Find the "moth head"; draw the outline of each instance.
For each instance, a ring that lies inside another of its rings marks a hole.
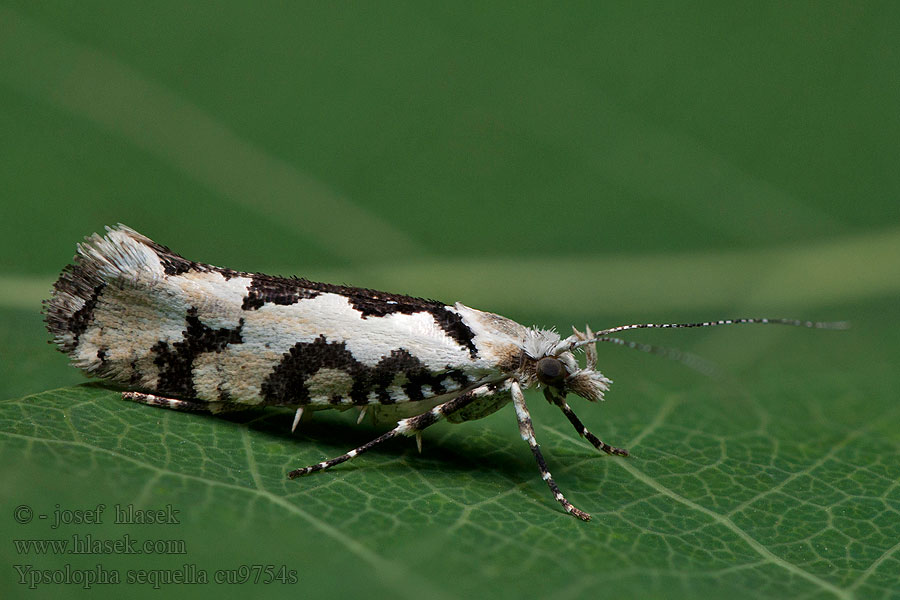
[[[554,331],[531,329],[523,348],[529,360],[530,374],[544,389],[545,393],[561,399],[571,392],[592,401],[602,400],[604,393],[612,382],[596,369],[596,353],[594,347],[585,348],[584,366],[580,365],[573,352],[570,344],[566,344]]]
[[[540,382],[546,386],[559,387],[564,387],[565,381],[569,374],[562,360],[553,356],[545,356],[536,361],[535,367],[535,375]]]

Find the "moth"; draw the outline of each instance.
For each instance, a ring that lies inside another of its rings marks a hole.
[[[565,498],[551,475],[538,445],[523,390],[538,387],[548,402],[558,407],[580,435],[605,454],[627,456],[627,450],[606,444],[588,430],[565,400],[570,393],[594,402],[602,400],[612,381],[597,370],[596,343],[607,342],[664,354],[665,349],[623,340],[613,334],[633,329],[702,327],[748,323],[769,323],[833,329],[843,324],[781,319],[731,319],[696,323],[623,325],[594,332],[588,327],[563,338],[555,331],[524,326],[505,317],[466,306],[360,288],[242,272],[188,260],[122,224],[80,242],[73,263],[65,267],[44,304],[45,321],[56,345],[84,372],[127,387],[124,399],[172,409],[219,412],[256,407],[278,406],[296,408],[292,431],[305,411],[359,408],[361,419],[367,409],[397,423],[390,431],[340,456],[289,472],[290,479],[331,468],[398,436],[415,436],[421,451],[421,432],[441,419],[456,423],[479,419],[512,403],[521,437],[529,444],[543,479],[565,511],[586,521],[591,518]]]

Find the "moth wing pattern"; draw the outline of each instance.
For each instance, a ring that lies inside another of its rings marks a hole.
[[[63,271],[45,308],[47,325],[60,349],[70,356],[73,364],[87,372],[140,391],[178,399],[241,406],[267,405],[308,406],[314,409],[413,403],[455,394],[504,377],[502,366],[518,359],[518,338],[525,329],[510,320],[463,306],[378,291],[225,269],[189,260],[125,226],[109,227],[105,238],[95,234],[79,245],[75,262]],[[409,409],[416,413],[429,409],[424,406]]]

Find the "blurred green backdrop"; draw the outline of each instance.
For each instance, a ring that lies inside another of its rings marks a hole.
[[[497,597],[695,597],[702,592],[737,597],[900,598],[900,440],[898,306],[900,286],[900,11],[896,3],[574,3],[555,8],[517,3],[82,3],[5,1],[0,8],[0,485],[0,585],[17,596],[154,595],[150,584],[23,586],[22,564],[38,569],[181,570],[185,564],[209,571],[261,563],[297,570],[297,584],[167,584],[167,595],[206,597],[261,592],[286,596],[453,597],[467,593]],[[288,483],[285,471],[341,452],[375,435],[373,427],[352,428],[349,416],[324,417],[289,437],[290,415],[279,413],[216,419],[125,405],[108,389],[91,385],[46,343],[39,303],[83,236],[121,221],[193,259],[244,270],[288,274],[462,302],[532,324],[560,327],[758,315],[852,320],[848,333],[761,328],[633,335],[715,358],[727,380],[710,381],[681,367],[616,348],[600,350],[604,371],[617,381],[605,406],[576,406],[601,438],[633,449],[627,462],[595,455],[537,395],[529,395],[540,439],[561,487],[595,519],[586,525],[563,515],[544,488],[509,410],[464,427],[442,425],[427,433],[424,454],[401,442],[320,477]],[[42,512],[101,504],[179,508],[180,525],[160,526],[18,524],[11,515],[18,504]],[[187,554],[140,556],[24,554],[12,541],[73,535],[185,540]]]

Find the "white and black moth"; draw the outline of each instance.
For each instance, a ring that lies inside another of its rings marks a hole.
[[[581,436],[605,453],[626,456],[628,451],[608,445],[587,430],[566,402],[568,392],[593,401],[601,400],[612,382],[596,369],[596,342],[610,342],[652,352],[660,349],[610,336],[629,329],[699,327],[744,323],[774,323],[811,327],[833,327],[839,324],[779,319],[736,319],[697,323],[625,325],[593,332],[589,328],[562,339],[556,331],[525,327],[504,317],[465,306],[359,288],[242,272],[191,261],[121,224],[80,244],[73,263],[63,270],[45,307],[45,321],[56,345],[82,370],[132,389],[122,396],[136,402],[182,410],[226,411],[251,407],[278,406],[296,408],[295,429],[304,410],[360,408],[398,422],[392,430],[345,454],[289,473],[291,478],[333,467],[399,435],[417,435],[442,418],[457,424],[489,415],[512,401],[522,438],[529,444],[543,479],[565,511],[587,521],[591,517],[566,500],[549,472],[537,442],[522,390],[540,386],[547,400],[559,408]],[[577,349],[584,349],[583,366],[575,358]]]

